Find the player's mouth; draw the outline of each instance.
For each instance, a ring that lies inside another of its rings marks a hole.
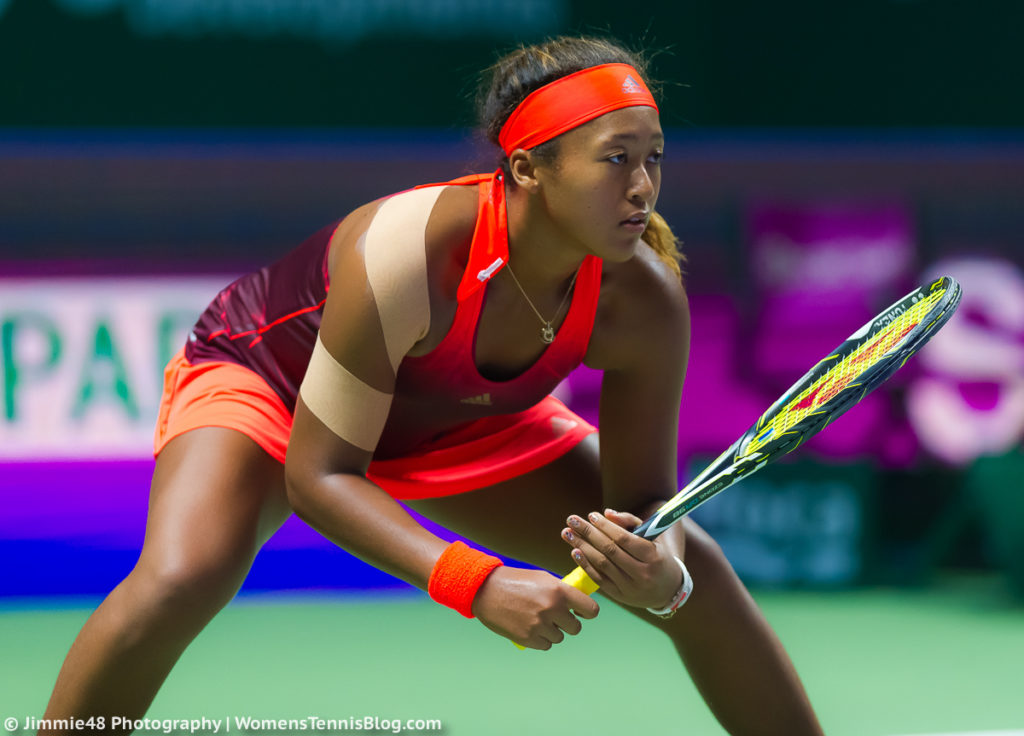
[[[650,215],[648,211],[635,212],[629,217],[621,221],[619,225],[636,234],[641,234],[645,231]]]

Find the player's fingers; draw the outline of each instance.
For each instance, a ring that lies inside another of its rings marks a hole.
[[[615,541],[630,553],[630,555],[643,562],[652,562],[657,556],[657,549],[652,541],[636,535],[632,531],[644,522],[641,518],[629,512],[620,512],[609,508],[604,511],[604,518],[616,524],[629,533],[624,535],[615,534]]]
[[[621,585],[624,578],[623,572],[610,563],[594,549],[590,548],[590,557],[584,549],[588,547],[584,542],[571,551],[572,558],[575,563],[584,570],[587,574],[599,587],[614,598],[621,596]]]
[[[606,517],[631,532],[642,523],[642,519],[631,513],[627,512],[621,512],[610,509],[606,509],[604,513]]]
[[[538,635],[522,641],[512,641],[522,647],[546,651],[550,649],[553,645],[551,641],[544,637]]]
[[[582,629],[582,622],[569,611],[555,618],[553,622],[558,628],[566,634],[574,636],[580,633]]]
[[[653,542],[630,532],[615,520],[597,512],[591,512],[587,518],[591,525],[602,533],[619,548],[627,552],[629,556],[642,562],[648,562],[657,557],[657,551]],[[642,521],[631,514],[624,514],[627,518],[636,520],[633,526],[638,525]],[[625,566],[627,564],[620,560],[618,563]],[[619,513],[609,510],[613,514]]]
[[[592,563],[621,584],[625,578],[634,577],[642,572],[642,566],[658,555],[651,542],[635,536],[596,512],[588,515],[588,522],[575,515],[569,517],[568,521],[579,541],[575,545],[584,551],[590,558]],[[594,556],[595,550],[600,556]]]
[[[592,569],[599,569],[600,579],[591,575],[592,579],[602,587],[606,588],[610,585],[620,586],[630,573],[617,568],[616,560],[621,559],[628,564],[631,560],[627,554],[617,547],[615,543],[600,532],[576,517],[570,517],[569,523],[574,524],[574,528],[565,528],[562,532],[563,539],[574,548],[573,557],[589,574]],[[587,560],[591,566],[589,570],[580,563],[581,558]]]
[[[575,546],[589,545],[591,549],[598,552],[610,561],[615,562],[617,558],[626,556],[622,548],[604,530],[595,524],[591,523],[576,515],[571,515],[567,520],[571,537],[566,540]],[[618,526],[604,520],[609,527],[613,527],[622,531]],[[597,515],[591,514],[595,518],[604,518]]]
[[[556,619],[543,622],[538,621],[532,628],[528,636],[523,640],[520,641],[512,640],[521,646],[541,650],[548,650],[555,644],[562,642],[565,638],[565,634]]]
[[[597,602],[579,591],[574,591],[585,599],[577,602],[572,611],[566,610],[563,614],[555,616],[547,623],[539,627],[530,635],[523,639],[512,638],[512,641],[522,647],[545,651],[564,640],[566,635],[574,636],[579,634],[583,627],[580,618],[591,619],[595,618],[600,610]]]
[[[572,586],[566,584],[570,591],[567,596],[569,607],[574,614],[579,617],[585,619],[592,619],[596,617],[600,611],[600,607],[595,599]]]
[[[618,547],[613,542],[596,530],[591,529],[587,539],[580,535],[573,535],[567,541],[574,546],[573,557],[576,564],[583,568],[599,586],[614,597],[629,588],[630,582],[637,574],[637,568],[643,565]]]

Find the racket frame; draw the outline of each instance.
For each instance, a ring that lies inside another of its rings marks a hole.
[[[781,456],[790,453],[856,404],[890,377],[945,324],[959,305],[962,290],[954,278],[944,276],[906,295],[868,322],[798,380],[730,447],[633,532],[639,536],[654,539],[683,517],[717,494]],[[906,311],[938,289],[945,290],[934,306],[890,348],[813,412],[779,436],[753,451],[747,448],[771,421],[838,365],[840,361],[880,335]]]

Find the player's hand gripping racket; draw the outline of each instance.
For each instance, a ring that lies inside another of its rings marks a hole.
[[[633,532],[651,540],[713,496],[783,455],[792,451],[858,402],[892,375],[948,321],[960,302],[961,288],[953,278],[943,277],[928,285],[919,288],[882,312],[819,362],[787,391],[724,453]],[[564,581],[591,595],[599,586],[578,566]]]

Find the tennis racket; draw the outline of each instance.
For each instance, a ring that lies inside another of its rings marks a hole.
[[[943,277],[914,291],[879,314],[819,362],[778,399],[737,441],[677,494],[633,531],[638,535],[652,540],[710,498],[780,457],[793,451],[857,403],[891,376],[945,324],[959,305],[961,294],[960,286],[953,278]],[[589,595],[600,587],[578,566],[562,580]]]

